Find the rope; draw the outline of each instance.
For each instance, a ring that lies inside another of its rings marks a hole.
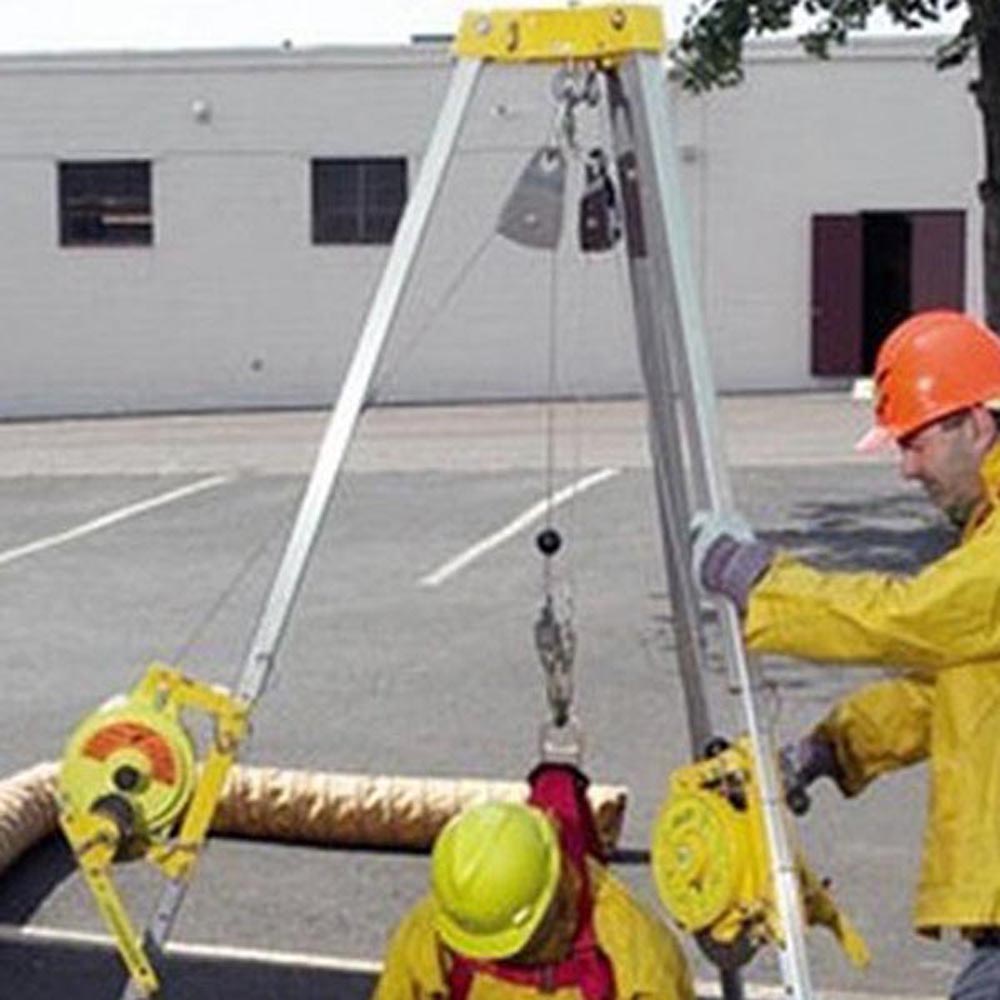
[[[554,399],[558,385],[558,264],[557,249],[550,251],[549,270],[547,389],[547,400],[545,422],[545,453],[544,486],[547,505],[544,526],[550,531],[554,530],[554,509],[556,446],[556,420]],[[545,554],[543,560],[543,599],[550,603],[553,598],[552,590],[553,584],[552,560],[550,555]]]
[[[405,339],[401,340],[399,348],[391,366],[386,367],[379,380],[380,385],[373,390],[372,403],[378,403],[378,388],[382,385],[390,383],[398,372],[410,359],[417,346],[422,343],[423,337],[431,325],[435,322],[461,289],[479,263],[496,236],[496,231],[491,229],[464,261],[439,298],[431,307],[425,318]]]
[[[217,618],[266,551],[272,544],[280,531],[284,532],[287,528],[289,518],[285,517],[279,520],[244,560],[203,616],[198,619],[186,638],[175,651],[171,663],[178,666],[183,663],[193,647],[204,635]]]
[[[535,624],[535,643],[546,679],[546,692],[551,720],[541,727],[540,747],[542,760],[567,760],[578,764],[583,751],[583,730],[572,711],[573,693],[573,668],[576,640],[572,622],[573,610],[572,587],[564,596],[565,615],[560,617],[557,598],[554,558],[563,545],[555,526],[554,504],[557,455],[556,440],[556,403],[561,381],[559,275],[558,247],[552,247],[549,259],[547,386],[548,401],[545,412],[545,494],[547,501],[544,531],[537,536],[536,543],[543,557],[542,578],[542,607]],[[553,127],[554,137],[566,151],[568,160],[581,163],[580,151],[576,143],[574,108],[581,100],[572,77],[564,73],[556,76],[557,109]],[[575,497],[571,497],[570,524],[574,523]]]

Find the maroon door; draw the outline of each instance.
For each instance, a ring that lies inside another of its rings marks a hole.
[[[861,373],[863,361],[863,264],[862,219],[860,215],[818,215],[812,217],[812,305],[811,328],[811,374],[816,375],[855,375]]]
[[[911,310],[916,311],[938,307],[946,307],[962,310],[965,304],[965,213],[960,211],[926,211],[911,213]]]

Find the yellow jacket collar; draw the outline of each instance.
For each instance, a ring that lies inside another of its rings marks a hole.
[[[973,534],[989,514],[1000,506],[1000,441],[991,448],[983,459],[980,469],[980,477],[983,487],[983,498],[977,506],[965,527],[962,533],[963,540]]]
[[[980,475],[984,485],[987,496],[992,502],[996,502],[1000,494],[1000,442],[997,442],[984,458],[980,470]]]

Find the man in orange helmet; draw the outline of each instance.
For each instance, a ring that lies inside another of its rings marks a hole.
[[[730,598],[742,612],[745,638],[749,648],[823,661],[898,667],[900,675],[864,687],[838,704],[806,737],[782,750],[782,767],[789,790],[803,790],[818,777],[830,776],[846,796],[858,795],[876,776],[923,760],[929,764],[928,816],[913,918],[918,931],[933,936],[956,928],[974,948],[950,992],[956,1000],[1000,998],[1000,484],[1000,435],[991,405],[1000,400],[1000,339],[967,314],[938,310],[915,315],[891,332],[878,353],[875,376],[875,427],[858,443],[862,450],[893,442],[899,447],[902,477],[920,482],[933,503],[962,531],[959,543],[947,554],[910,577],[871,572],[821,572],[759,540],[739,518],[702,514],[693,522],[693,572],[703,588]]]
[[[436,840],[431,862],[431,892],[403,918],[390,944],[373,1000],[531,1000],[542,995],[560,1000],[695,1000],[685,956],[675,938],[662,922],[639,906],[625,887],[592,857],[574,857],[555,816],[535,806],[510,803],[485,803],[471,807],[448,822]]]

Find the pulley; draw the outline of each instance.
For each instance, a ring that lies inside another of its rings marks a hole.
[[[158,710],[136,699],[116,698],[83,721],[72,735],[64,753],[60,778],[64,813],[76,815],[95,814],[104,816],[117,827],[119,854],[142,854],[154,838],[167,832],[189,802],[195,783],[195,754],[192,739],[174,713]]]
[[[566,177],[566,158],[558,145],[545,145],[537,150],[524,168],[502,208],[496,227],[499,234],[516,243],[538,249],[553,249],[558,246],[562,232],[564,197]]]
[[[654,879],[663,904],[679,924],[695,935],[706,954],[719,965],[731,967],[747,962],[764,943],[784,944],[768,862],[760,792],[748,739],[743,738],[731,746],[717,740],[709,757],[676,770],[670,778],[668,794],[654,823],[651,854]],[[844,913],[836,905],[826,886],[812,873],[800,851],[795,854],[801,902],[808,923],[825,925],[834,933],[850,960],[857,966],[868,964],[868,947]]]
[[[145,858],[176,884],[186,881],[192,874],[224,782],[246,730],[246,705],[223,689],[196,682],[167,665],[152,663],[141,682],[128,694],[112,700],[81,721],[65,747],[58,778],[59,821],[96,902],[135,984],[148,996],[158,989],[158,976],[110,876],[113,863]],[[198,763],[196,742],[181,716],[185,709],[206,713],[214,720],[214,733],[202,761]]]
[[[603,149],[596,147],[588,152],[584,162],[584,186],[579,206],[578,227],[578,238],[581,251],[585,253],[603,252],[612,249],[621,239],[623,230],[621,212],[615,186],[608,164],[608,158]]]
[[[595,107],[600,99],[599,77],[594,67],[585,63],[561,67],[553,76],[551,86],[556,112],[549,139],[535,151],[521,172],[501,210],[496,228],[499,234],[516,243],[532,248],[554,250],[559,244],[562,232],[568,156],[579,158],[580,152],[577,141],[577,110],[580,106]],[[591,196],[591,215],[605,217],[596,198]],[[602,206],[607,198],[607,190],[600,197]],[[586,177],[590,177],[589,158]],[[596,187],[599,182],[596,178],[592,183]]]

